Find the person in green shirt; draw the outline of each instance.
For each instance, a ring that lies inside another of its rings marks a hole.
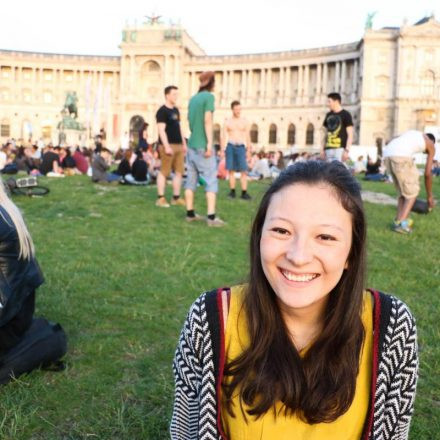
[[[208,226],[217,227],[225,226],[225,222],[216,215],[216,195],[218,191],[217,168],[217,164],[215,154],[213,147],[213,113],[215,109],[215,99],[212,93],[215,85],[215,76],[214,72],[208,71],[202,73],[199,78],[200,82],[199,92],[190,99],[188,110],[188,117],[191,134],[188,141],[187,162],[187,177],[185,187],[185,199],[187,212],[186,221],[191,222],[204,219],[200,215],[196,214],[194,208],[194,193],[197,187],[198,181],[202,182],[205,188],[207,203],[207,222]]]

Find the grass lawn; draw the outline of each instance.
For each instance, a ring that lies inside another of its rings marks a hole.
[[[250,192],[254,197],[251,203],[226,199],[227,187],[222,182],[218,212],[229,224],[223,229],[208,228],[203,224],[185,224],[183,208],[160,209],[155,207],[155,189],[151,187],[105,187],[93,184],[83,176],[56,180],[41,179],[41,183],[50,187],[51,193],[45,198],[14,198],[22,209],[36,244],[38,258],[47,279],[37,294],[37,314],[62,324],[69,336],[68,368],[62,373],[35,372],[1,388],[0,415],[0,438],[17,440],[88,439],[167,439],[172,402],[173,386],[171,363],[181,326],[190,304],[202,291],[239,282],[246,275],[248,237],[251,221],[259,198],[268,184],[251,183]],[[397,295],[409,305],[417,320],[420,346],[421,368],[416,407],[410,438],[418,440],[439,438],[440,426],[440,206],[429,216],[415,215],[415,230],[410,237],[390,232],[389,227],[395,207],[366,204],[369,227],[369,286]],[[363,188],[395,195],[393,185],[363,182]],[[440,201],[440,178],[435,179],[435,196]],[[198,208],[206,205],[200,190],[196,200]]]

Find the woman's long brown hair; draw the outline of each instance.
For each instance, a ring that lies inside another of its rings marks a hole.
[[[286,415],[296,413],[309,424],[334,421],[348,410],[354,397],[360,354],[364,338],[364,330],[361,319],[364,286],[366,226],[359,185],[344,166],[338,162],[326,163],[318,160],[294,164],[284,171],[273,183],[263,197],[253,223],[250,244],[250,272],[248,286],[245,293],[243,308],[247,321],[250,344],[240,355],[225,366],[225,376],[229,383],[223,382],[223,389],[228,411],[234,417],[232,398],[235,389],[239,393],[241,412],[245,403],[248,408],[247,414],[258,418],[281,402]],[[324,184],[333,189],[342,205],[352,216],[352,244],[348,259],[348,265],[338,283],[331,293],[326,307],[323,330],[302,359],[288,334],[278,306],[275,293],[266,278],[261,264],[260,245],[262,230],[268,208],[273,195],[286,187],[297,183],[313,185]]]

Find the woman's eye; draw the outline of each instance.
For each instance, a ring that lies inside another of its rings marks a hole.
[[[275,227],[277,228],[272,228],[272,232],[273,231],[281,235],[287,235],[289,233],[286,229],[280,228],[279,228]]]
[[[319,238],[324,241],[334,241],[336,240],[335,237],[334,237],[330,235],[325,234],[321,234],[320,236],[319,234]]]

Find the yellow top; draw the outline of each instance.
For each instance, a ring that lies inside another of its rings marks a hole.
[[[275,419],[272,409],[258,419],[248,415],[246,422],[240,409],[239,395],[235,393],[233,400],[235,417],[231,417],[223,402],[221,407],[222,426],[229,440],[321,440],[325,439],[352,440],[361,438],[363,426],[367,415],[370,391],[373,342],[373,301],[370,293],[366,292],[364,296],[364,303],[362,315],[362,320],[365,330],[365,341],[361,352],[359,373],[356,382],[356,389],[354,399],[348,411],[332,423],[322,423],[311,425],[304,422],[296,415],[285,416],[283,411],[279,411],[282,406],[281,402],[276,405],[278,415]],[[225,335],[226,360],[229,361],[238,356],[249,343],[244,312],[241,308],[243,290],[240,285],[231,289],[230,306]],[[244,403],[242,408],[247,409]]]

